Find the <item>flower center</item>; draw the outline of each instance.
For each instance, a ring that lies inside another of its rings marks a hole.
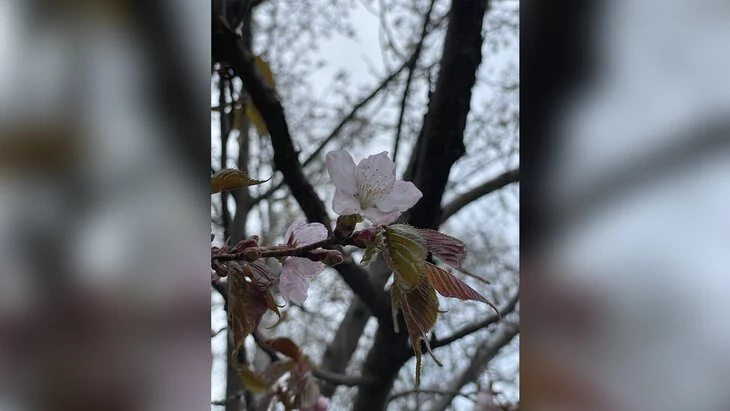
[[[356,195],[360,203],[360,207],[364,210],[373,206],[375,202],[387,194],[387,190],[382,186],[377,188],[372,185],[363,185],[360,190]]]

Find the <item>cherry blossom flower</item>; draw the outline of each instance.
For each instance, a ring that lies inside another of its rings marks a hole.
[[[388,156],[387,152],[382,152],[365,158],[356,165],[350,154],[344,150],[330,151],[326,156],[326,164],[328,172],[336,188],[332,205],[335,212],[339,215],[359,214],[376,225],[388,224],[394,221],[403,213],[415,205],[423,195],[413,183],[404,181],[396,181],[396,165]]]
[[[280,295],[298,305],[302,305],[308,297],[308,292],[309,282],[325,269],[325,264],[321,262],[316,262],[305,258],[293,257],[286,257],[283,262],[279,285],[279,289]],[[290,226],[285,235],[286,245],[297,247],[314,243],[326,239],[328,234],[325,226],[319,223],[310,223],[308,224],[303,221],[297,221]]]

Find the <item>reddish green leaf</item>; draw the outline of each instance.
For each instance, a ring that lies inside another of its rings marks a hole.
[[[279,360],[281,361],[276,361],[269,364],[262,373],[262,377],[271,385],[281,378],[284,374],[292,370],[294,364],[292,360]]]
[[[277,338],[270,340],[266,341],[265,344],[272,349],[296,361],[297,361],[303,356],[298,346],[291,339],[287,338]]]
[[[243,188],[264,183],[269,180],[257,180],[249,178],[243,171],[236,169],[224,169],[217,172],[212,176],[210,181],[212,193],[213,194],[221,192]]]
[[[421,341],[424,341],[426,347],[434,361],[440,366],[442,365],[431,351],[427,335],[428,331],[434,326],[437,318],[439,305],[434,287],[427,281],[422,281],[417,287],[406,293],[399,296],[400,307],[404,317],[414,351],[416,356],[416,389],[420,384],[421,361],[422,357],[421,346]]]
[[[460,269],[467,255],[466,245],[461,241],[455,238],[437,231],[428,229],[420,229],[419,232],[422,237],[425,240],[428,251],[446,264],[456,269]]]
[[[485,303],[492,307],[499,316],[499,311],[497,307],[471,287],[448,272],[430,263],[426,263],[426,276],[438,293],[445,297],[449,297],[458,298],[462,300],[471,300]]]
[[[256,394],[262,394],[268,392],[269,385],[267,381],[246,367],[242,367],[238,369],[240,378],[242,379],[243,386],[250,391]]]
[[[279,312],[270,289],[275,279],[266,265],[257,261],[252,263],[237,264],[236,270],[231,270],[228,276],[229,280],[228,291],[228,314],[233,332],[234,346],[233,359],[247,336],[258,327],[263,316],[268,309],[280,316]]]
[[[461,241],[455,238],[437,231],[428,229],[420,229],[419,232],[426,242],[427,249],[435,257],[451,267],[458,270],[464,274],[487,284],[491,283],[485,279],[473,274],[466,270],[463,266],[464,261],[467,255],[466,245]]]
[[[387,265],[395,272],[395,284],[400,287],[405,291],[407,291],[418,285],[424,276],[425,272],[425,260],[427,255],[425,242],[420,236],[417,229],[404,224],[395,224],[384,228],[384,240],[383,255]]]

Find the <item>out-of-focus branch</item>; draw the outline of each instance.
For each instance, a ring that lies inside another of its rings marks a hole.
[[[442,208],[441,219],[442,223],[468,205],[482,197],[500,189],[512,183],[519,182],[520,176],[520,169],[518,168],[506,172],[492,179],[487,181],[480,185],[461,195]]]
[[[403,123],[404,115],[415,69],[422,50],[424,41],[428,32],[428,27],[430,22],[435,0],[431,0],[428,10],[425,15],[420,37],[415,47],[412,57],[408,60],[407,65],[408,74],[401,101],[400,110],[396,131],[394,142],[394,148],[392,154],[393,161],[397,161],[397,156],[400,140]]]
[[[315,368],[311,373],[320,380],[326,381],[332,384],[348,386],[360,386],[373,384],[376,378],[363,376],[352,376],[335,373],[323,369]]]
[[[436,339],[430,343],[432,349],[434,349],[448,345],[460,339],[472,334],[498,322],[500,318],[495,314],[488,317],[484,320],[465,327],[455,332],[451,335],[440,339]],[[515,311],[517,303],[519,302],[519,292],[512,297],[504,308],[500,309],[503,318]]]

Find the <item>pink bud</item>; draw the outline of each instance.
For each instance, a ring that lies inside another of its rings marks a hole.
[[[359,231],[354,233],[352,239],[352,244],[360,248],[364,249],[374,242],[376,237],[377,232],[377,228],[373,227]]]
[[[326,265],[333,266],[341,263],[345,260],[341,252],[337,250],[318,249],[310,251],[311,259],[315,261],[320,261]]]
[[[255,235],[253,235],[247,239],[241,241],[235,245],[231,252],[234,253],[239,253],[243,251],[247,248],[257,247],[258,245],[259,237]]]

